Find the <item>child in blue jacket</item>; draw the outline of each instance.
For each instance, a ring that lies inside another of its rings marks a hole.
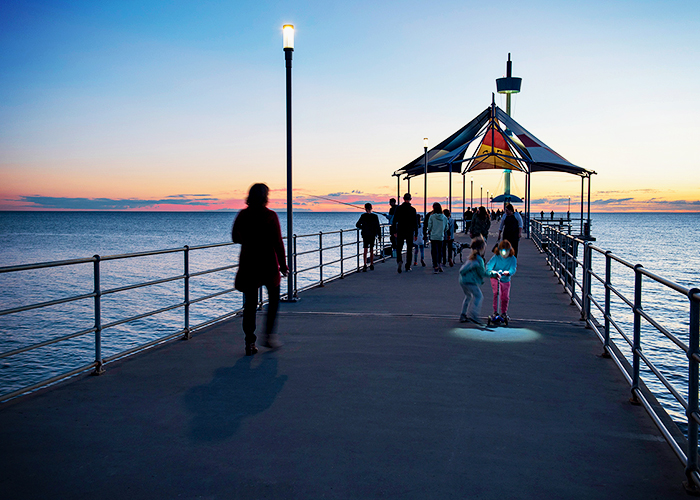
[[[502,240],[494,251],[495,255],[490,259],[486,267],[487,271],[491,277],[491,284],[493,292],[493,305],[494,315],[498,312],[498,288],[500,285],[501,307],[501,314],[507,318],[507,312],[508,308],[511,283],[511,277],[515,274],[517,267],[517,260],[514,254],[513,248],[508,240]],[[502,275],[500,280],[497,278],[499,273]]]
[[[478,237],[471,242],[471,254],[459,271],[459,281],[465,295],[460,316],[460,322],[464,322],[471,321],[479,325],[482,324],[478,318],[483,297],[480,287],[483,283],[484,279],[487,275],[484,258],[485,243],[482,238]]]

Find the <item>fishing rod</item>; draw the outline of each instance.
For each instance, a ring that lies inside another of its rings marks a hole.
[[[312,195],[307,193],[300,193],[302,194],[310,197],[324,200],[353,207],[353,208],[357,208],[363,210],[365,209],[363,208],[365,207],[337,200],[336,200],[329,198],[316,195]],[[381,212],[374,212],[380,214],[388,218],[388,214]]]

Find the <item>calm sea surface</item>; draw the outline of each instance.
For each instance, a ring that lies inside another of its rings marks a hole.
[[[227,212],[184,213],[180,212],[0,212],[0,267],[14,265],[120,254],[228,242],[235,213]],[[595,245],[689,288],[700,286],[700,214],[646,214],[592,214],[592,233],[597,239]],[[85,300],[0,317],[0,353],[94,327],[93,300]],[[0,274],[0,310],[93,292],[93,263],[65,267]],[[94,360],[94,335],[83,336],[0,360],[0,393],[5,393],[72,368],[88,364]],[[183,252],[164,255],[101,262],[101,290],[105,290],[183,274]],[[102,302],[104,324],[173,305],[184,293],[182,280],[104,296]],[[183,311],[178,309],[108,329],[103,335],[102,356],[106,357],[183,328]],[[687,298],[644,280],[644,309],[686,344],[689,318]],[[646,325],[643,331],[643,347],[682,395],[686,393],[687,359],[674,345]],[[324,245],[339,244],[339,229],[353,229],[358,213],[295,213],[295,234],[300,235],[324,232]],[[190,251],[190,273],[237,263],[238,245]],[[209,320],[240,306],[239,294],[229,294],[191,306],[191,326]],[[191,300],[231,288],[236,269],[192,278],[190,289]],[[613,268],[613,284],[632,300],[634,274],[618,263]],[[661,390],[661,386],[646,375],[647,380],[672,416],[679,422],[683,420],[683,408]],[[628,329],[632,322],[632,314],[618,298],[612,305],[622,327]],[[297,252],[318,247],[318,236],[297,240]],[[312,267],[318,263],[318,255],[314,254],[298,261],[298,268]],[[594,253],[594,268],[604,277],[604,258]],[[318,270],[299,280],[299,287],[318,279]],[[593,292],[602,305],[603,289],[594,283]],[[325,269],[326,276],[340,272],[338,263]],[[338,260],[337,252],[326,252],[324,261]],[[344,233],[344,243],[356,240],[355,232]],[[282,232],[286,234],[286,216],[279,213]],[[615,342],[624,347],[624,339],[614,333]],[[345,263],[347,269],[354,265],[355,260]]]

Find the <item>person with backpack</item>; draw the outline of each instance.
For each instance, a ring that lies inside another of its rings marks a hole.
[[[505,217],[502,218],[499,228],[498,239],[500,241],[502,235],[504,240],[508,240],[513,248],[514,256],[517,257],[518,251],[519,239],[521,238],[523,225],[522,217],[514,209],[513,204],[508,203],[505,208]]]

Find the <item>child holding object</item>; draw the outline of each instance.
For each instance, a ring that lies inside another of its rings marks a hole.
[[[500,285],[501,311],[501,315],[508,319],[507,312],[508,308],[511,283],[511,277],[515,274],[517,266],[517,260],[514,254],[513,248],[508,240],[502,240],[494,250],[495,255],[489,260],[486,269],[491,278],[491,284],[493,291],[493,306],[494,314],[498,313],[498,290]],[[501,280],[497,279],[500,272]]]
[[[471,241],[471,255],[467,258],[467,262],[460,268],[459,275],[459,281],[465,295],[460,316],[460,322],[464,322],[471,321],[478,325],[483,325],[478,318],[483,297],[480,287],[483,283],[487,273],[485,266],[484,258],[485,242],[479,237]]]

